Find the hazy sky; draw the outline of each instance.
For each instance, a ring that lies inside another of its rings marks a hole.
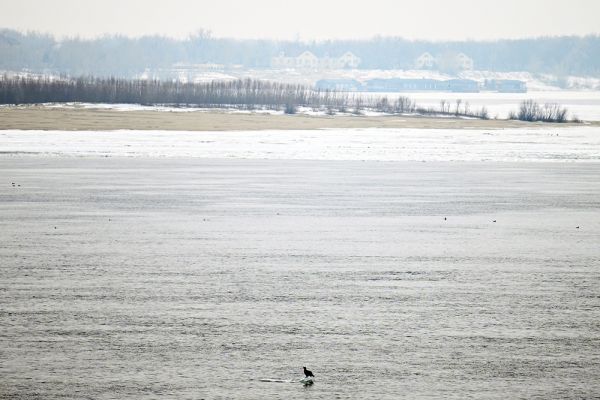
[[[600,33],[600,0],[414,0],[407,1],[381,0],[342,1],[312,0],[101,0],[0,0],[0,27],[47,32],[62,36],[92,37],[108,33],[135,36],[146,34],[159,34],[177,37],[184,37],[200,29],[210,30],[214,36],[246,38],[269,38],[290,39],[363,38],[378,35],[428,39],[484,39],[529,37],[533,36]]]

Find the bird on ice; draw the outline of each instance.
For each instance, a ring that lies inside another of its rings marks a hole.
[[[314,377],[313,373],[309,370],[306,369],[306,367],[303,367],[304,373],[306,378],[310,377]]]

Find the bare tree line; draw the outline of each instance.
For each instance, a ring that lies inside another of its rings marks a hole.
[[[267,109],[284,111],[289,114],[296,113],[299,106],[325,111],[329,114],[342,113],[362,114],[366,110],[390,114],[414,113],[424,115],[438,115],[489,119],[486,107],[477,110],[471,109],[470,104],[459,99],[454,105],[442,99],[439,108],[426,108],[417,106],[410,98],[402,96],[391,98],[384,96],[376,97],[362,94],[318,89],[302,85],[248,79],[229,81],[215,81],[203,83],[195,83],[176,81],[144,80],[133,80],[110,78],[81,77],[76,79],[27,76],[14,77],[2,76],[0,80],[0,104],[29,104],[75,102],[93,103],[192,106],[211,108]],[[526,121],[567,122],[567,109],[556,104],[547,104],[541,107],[531,99],[522,103],[518,113],[513,112],[508,118]]]
[[[225,81],[202,83],[187,83],[175,81],[145,80],[131,80],[111,78],[104,79],[96,78],[58,79],[27,77],[19,77],[0,80],[0,104],[25,104],[55,102],[122,103],[151,104],[198,105],[209,107],[238,106],[256,106],[277,107],[283,104],[292,103],[307,105],[319,104],[321,100],[319,92],[310,90],[300,85],[284,84],[252,80]],[[327,101],[338,100],[330,96]]]
[[[283,110],[288,113],[295,113],[298,107],[307,107],[326,110],[331,113],[340,112],[349,112],[360,113],[366,108],[388,113],[402,113],[415,112],[416,107],[413,101],[403,96],[390,101],[387,97],[378,98],[328,90],[321,90],[302,85],[281,83],[249,79],[229,81],[215,81],[204,83],[186,83],[178,81],[143,80],[131,80],[112,78],[102,78],[54,79],[46,77],[17,77],[11,78],[4,76],[0,81],[0,104],[30,104],[67,102],[143,104],[148,105],[157,105],[198,106],[210,108],[237,108],[250,109],[261,108],[277,110]]]
[[[469,102],[461,99],[456,99],[454,107],[451,102],[444,99],[440,100],[440,105],[439,109],[430,108],[425,111],[429,113],[433,113],[450,116],[453,115],[457,117],[467,117],[483,119],[489,119],[489,113],[486,107],[482,107],[479,109],[472,109]],[[420,113],[426,113],[421,110]]]

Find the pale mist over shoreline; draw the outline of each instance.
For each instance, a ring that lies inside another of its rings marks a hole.
[[[497,1],[482,1],[458,0],[450,3],[442,0],[428,0],[418,3],[400,3],[390,0],[375,0],[368,3],[351,2],[336,0],[326,2],[311,0],[290,3],[271,0],[258,0],[251,2],[228,0],[217,2],[174,0],[169,2],[133,0],[125,2],[114,0],[84,3],[74,0],[56,0],[41,3],[33,0],[6,3],[0,18],[0,26],[21,31],[37,31],[56,35],[60,38],[71,37],[93,38],[105,35],[120,35],[134,37],[157,35],[182,39],[202,29],[213,32],[214,36],[241,39],[264,39],[314,41],[360,39],[369,39],[375,36],[398,37],[415,40],[452,41],[513,39],[555,36],[582,36],[600,33],[595,16],[600,14],[600,5],[592,0],[557,1],[549,5],[546,1],[536,0],[524,2],[515,0]]]
[[[314,85],[320,80],[352,80],[364,85],[367,80],[392,78],[448,80],[454,78],[472,80],[482,87],[489,81],[518,80],[531,90],[600,90],[600,31],[594,16],[600,13],[600,3],[586,0],[556,2],[551,6],[542,1],[477,2],[465,0],[451,2],[431,0],[418,4],[402,4],[388,0],[377,0],[368,4],[333,1],[324,3],[313,1],[289,4],[272,0],[211,2],[108,1],[87,3],[70,0],[58,0],[41,3],[29,0],[8,5],[0,17],[0,71],[9,75],[21,73],[74,77],[85,76],[197,81],[253,78]],[[355,58],[352,62],[338,62],[345,54]],[[339,82],[339,86],[346,90],[353,84]]]

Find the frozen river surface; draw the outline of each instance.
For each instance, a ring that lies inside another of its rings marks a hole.
[[[355,129],[242,131],[206,132],[149,131],[37,131],[0,130],[0,154],[32,154],[42,156],[167,157],[329,160],[416,161],[483,161],[528,162],[550,161],[555,162],[600,162],[600,126],[582,126],[566,128],[532,124],[533,128],[493,129],[379,129],[375,128]]]
[[[159,397],[185,399],[237,399],[560,398],[597,398],[600,394],[600,162],[405,162],[123,157],[59,157],[4,155],[0,159],[0,399],[138,399]],[[304,365],[314,372],[317,383],[307,388],[298,383]]]

